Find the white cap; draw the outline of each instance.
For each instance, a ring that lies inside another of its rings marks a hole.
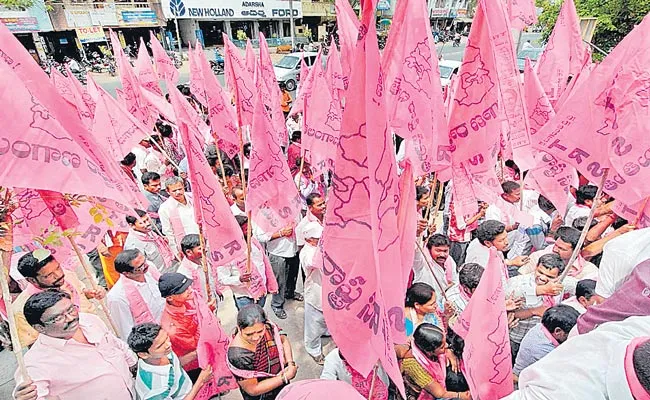
[[[320,239],[322,235],[323,231],[323,228],[321,224],[317,222],[310,222],[305,225],[305,226],[303,230],[303,237],[306,239],[314,238],[315,239]]]

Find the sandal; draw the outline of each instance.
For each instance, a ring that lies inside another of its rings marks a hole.
[[[278,317],[280,319],[285,319],[287,318],[287,314],[285,310],[281,308],[273,308],[273,310],[277,318]]]

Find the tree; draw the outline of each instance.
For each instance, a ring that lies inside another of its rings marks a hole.
[[[579,17],[594,17],[598,20],[593,40],[593,44],[608,52],[614,47],[642,20],[644,16],[650,12],[650,0],[574,0]],[[558,16],[562,1],[537,0],[536,5],[544,9],[539,18],[539,24],[542,28],[543,40],[548,39]]]
[[[11,10],[25,10],[33,6],[34,4],[34,0],[0,0],[0,6],[4,7]]]

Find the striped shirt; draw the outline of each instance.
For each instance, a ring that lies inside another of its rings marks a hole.
[[[149,364],[141,359],[138,362],[138,369],[135,387],[139,399],[144,400],[165,400],[182,399],[190,393],[193,385],[188,375],[183,369],[177,356],[173,352],[169,354],[170,364],[158,366]]]

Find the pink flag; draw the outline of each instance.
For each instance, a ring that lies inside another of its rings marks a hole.
[[[176,125],[176,117],[174,113],[171,105],[167,102],[165,98],[154,93],[148,90],[143,90],[142,93],[144,100],[149,104],[151,109],[158,113],[168,121]],[[118,94],[118,101],[120,96]]]
[[[257,63],[256,56],[252,47],[250,39],[247,39],[245,53],[245,63],[249,76],[253,77],[254,83],[256,83],[256,67]]]
[[[495,248],[490,248],[490,257],[477,288],[472,295],[468,304],[453,328],[466,341],[463,353],[464,374],[467,380],[472,397],[478,399],[499,399],[513,393],[511,353],[507,318],[505,306],[505,297],[502,282],[501,261]]]
[[[136,185],[126,179],[121,169],[102,149],[93,136],[89,134],[76,113],[60,96],[43,71],[25,49],[4,25],[0,24],[0,49],[4,55],[0,60],[0,71],[3,77],[0,87],[0,97],[5,105],[0,111],[0,115],[5,124],[5,137],[0,140],[5,143],[0,147],[0,153],[7,157],[0,173],[0,180],[6,187],[27,187],[64,192],[88,194],[114,199],[126,204],[137,204],[138,200],[145,201]],[[34,174],[45,169],[47,174]]]
[[[646,184],[650,178],[650,159],[647,155],[650,147],[650,125],[646,122],[650,100],[650,80],[644,66],[650,64],[650,17],[646,16],[619,44],[590,75],[588,82],[579,86],[565,102],[572,107],[564,107],[557,111],[557,115],[536,134],[537,143],[536,147],[574,166],[590,181],[599,182],[606,167],[610,170],[604,185],[604,191],[625,204],[635,205],[650,194],[650,187]]]
[[[135,63],[135,69],[139,80],[142,86],[146,89],[161,96],[163,95],[158,82],[158,77],[155,72],[143,38],[141,36],[137,59]]]
[[[257,79],[262,81],[263,94],[265,98],[265,106],[269,109],[274,127],[280,141],[281,145],[286,146],[288,143],[288,133],[283,112],[281,108],[282,95],[275,74],[267,42],[262,32],[259,33],[260,53],[259,64],[257,70]]]
[[[359,31],[360,23],[358,18],[351,6],[349,0],[336,0],[335,5],[339,38],[339,42],[341,47],[341,63],[344,76],[349,78],[352,70],[352,66],[354,62],[357,39],[359,35]]]
[[[534,155],[538,165],[525,176],[525,183],[535,189],[545,197],[562,213],[567,209],[567,205],[570,186],[578,187],[578,177],[575,168],[565,162],[559,161],[549,153],[541,151]],[[546,125],[548,121],[554,117],[555,113],[528,59],[526,59],[524,78],[525,94],[531,131],[533,136]]]
[[[72,106],[77,109],[76,101],[72,86],[72,82],[65,77],[57,68],[51,68],[50,74],[50,78],[53,84],[56,88],[60,95]]]
[[[464,164],[454,164],[451,169],[452,183],[453,181],[452,192],[452,201],[454,205],[454,209],[455,215],[458,220],[464,220],[475,215],[477,211],[478,202],[477,195],[475,194],[471,179]]]
[[[589,76],[592,71],[597,65],[592,60],[592,54],[588,47],[585,52],[585,58],[581,69],[577,76],[573,77],[562,94],[556,102],[554,108],[559,109],[563,106],[567,98],[571,96],[574,92],[576,88],[588,81]]]
[[[88,77],[88,85],[93,87],[98,93],[98,97],[92,133],[111,155],[115,161],[121,161],[129,151],[142,140],[148,137],[148,131],[139,120],[129,113],[109,94],[102,88],[97,85],[91,77]]]
[[[201,47],[200,43],[197,43],[196,49],[193,55],[190,59],[191,69],[195,64],[196,70],[192,77],[192,91],[208,110],[208,115],[210,122],[211,130],[220,148],[225,151],[232,159],[239,151],[239,135],[237,127],[236,112],[222,87],[213,73]],[[197,76],[195,80],[194,74],[195,72]]]
[[[399,183],[400,201],[398,209],[398,227],[400,227],[400,243],[402,266],[411,264],[414,259],[415,253],[415,248],[414,244],[416,240],[417,222],[420,218],[417,211],[415,178],[411,164],[408,161],[399,179]]]
[[[140,84],[131,65],[122,48],[116,34],[112,30],[110,33],[113,51],[119,71],[122,85],[122,90],[127,108],[128,112],[142,122],[147,129],[152,130],[157,118],[157,114],[150,111],[148,104],[142,95]]]
[[[195,216],[202,227],[208,246],[208,254],[211,260],[219,266],[246,257],[245,251],[246,247],[240,228],[230,210],[222,190],[216,177],[211,170],[203,153],[203,146],[198,139],[200,135],[197,127],[189,113],[187,102],[177,88],[170,84],[170,98],[178,119],[180,134],[186,151],[190,173],[188,174],[192,187],[194,199]]]
[[[634,224],[638,228],[645,228],[650,226],[650,203],[645,200],[631,206],[628,206],[620,201],[616,200],[612,209],[618,216],[627,220],[629,224]],[[642,206],[644,210],[641,210]]]
[[[232,43],[227,35],[223,34],[224,46],[225,71],[224,72],[227,85],[233,96],[235,105],[237,112],[239,126],[251,125],[253,118],[255,88],[253,81],[253,76],[249,74],[246,64],[242,59],[236,46]]]
[[[511,25],[515,29],[522,31],[528,26],[536,25],[538,21],[536,8],[534,0],[507,0],[507,9]]]
[[[315,75],[312,94],[304,100],[308,105],[305,109],[303,117],[304,128],[301,140],[301,153],[309,162],[315,177],[333,169],[333,163],[336,156],[341,127],[341,109],[340,102],[333,97],[324,74],[316,72],[321,69],[320,64],[313,67]]]
[[[340,55],[333,37],[330,43],[326,65],[326,75],[328,79],[329,86],[331,90],[336,90],[336,97],[340,99],[343,92],[348,89],[349,77],[344,75],[341,63]]]
[[[77,110],[80,117],[85,126],[90,129],[92,125],[92,121],[94,117],[96,102],[87,86],[82,85],[80,81],[74,76],[66,65],[68,79],[75,98]]]
[[[166,81],[170,80],[175,86],[178,81],[179,73],[175,66],[173,61],[169,57],[167,53],[154,34],[150,31],[150,42],[154,61],[155,61],[157,73],[159,78]]]
[[[438,61],[425,2],[411,0],[398,2],[386,47],[383,54],[383,67],[386,74],[386,83],[389,88],[387,95],[388,114],[390,118],[390,125],[398,135],[406,139],[406,157],[410,159],[416,176],[420,176],[449,167],[451,160],[447,120],[443,103]]]
[[[290,115],[295,115],[305,111],[305,107],[306,99],[311,96],[314,84],[314,74],[323,74],[321,56],[321,52],[320,50],[311,68],[308,68],[303,57],[300,72],[300,82],[296,98],[294,99],[292,107],[290,111]]]
[[[459,81],[452,103],[449,118],[450,138],[452,149],[452,159],[455,164],[466,163],[471,172],[481,172],[493,168],[496,164],[496,157],[498,150],[499,135],[502,127],[503,109],[499,105],[498,77],[492,51],[489,32],[484,9],[484,3],[480,1],[473,21],[459,74]],[[476,165],[467,163],[469,159],[476,159]]]
[[[302,209],[302,201],[291,175],[286,159],[278,142],[277,136],[273,134],[270,118],[264,107],[261,99],[258,94],[255,109],[255,115],[251,132],[251,147],[248,187],[246,202],[246,209],[251,212],[252,221],[261,228],[263,232],[273,233],[286,226],[296,223]]]
[[[94,101],[91,100],[84,89],[82,94],[75,85],[76,78],[72,77],[70,72],[68,72],[68,77],[66,77],[62,74],[56,68],[52,68],[50,75],[51,81],[61,96],[74,108],[84,125],[88,128],[92,127],[92,122],[94,111]],[[91,110],[88,105],[93,105]]]
[[[67,201],[66,201],[61,193],[47,190],[37,190],[37,192],[52,214],[58,225],[63,231],[77,228],[80,224],[79,220]]]
[[[405,342],[403,308],[408,268],[401,264],[401,244],[398,227],[399,192],[394,153],[384,108],[384,89],[377,43],[373,8],[366,8],[356,53],[355,64],[347,94],[347,105],[344,111],[340,140],[326,218],[326,227],[322,241],[323,299],[323,310],[328,327],[341,352],[352,367],[366,377],[378,360],[394,382],[403,392],[403,383],[392,344]]]
[[[564,0],[557,21],[544,50],[535,67],[538,76],[550,101],[554,105],[566,88],[569,77],[575,77],[581,68],[585,50],[581,35],[579,20],[573,0]]]

